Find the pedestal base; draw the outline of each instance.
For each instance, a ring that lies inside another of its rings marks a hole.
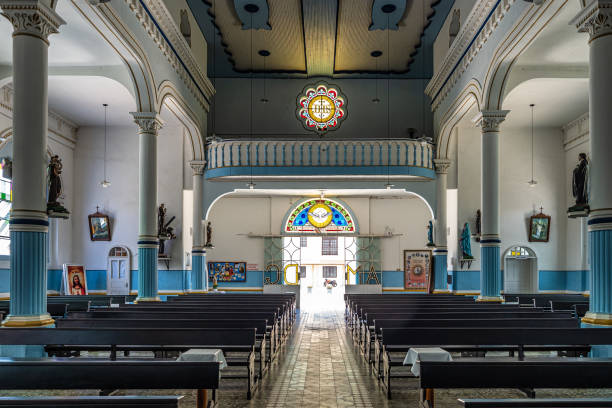
[[[499,297],[477,296],[479,297],[476,300],[476,302],[502,302],[504,301],[503,297],[499,296]]]
[[[585,316],[582,319],[582,323],[595,325],[602,326],[612,326],[612,314],[602,313],[587,312]]]
[[[157,297],[139,297],[135,299],[134,303],[156,302],[161,302],[161,300],[159,296],[155,296]]]
[[[53,325],[55,321],[51,317],[49,313],[46,313],[38,315],[24,315],[26,316],[11,315],[9,314],[6,319],[2,322],[2,326],[8,328],[12,327],[16,328],[35,327],[42,327],[49,326]]]

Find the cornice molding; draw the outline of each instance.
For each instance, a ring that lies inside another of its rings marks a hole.
[[[450,92],[454,86],[492,34],[512,5],[517,0],[478,0],[464,23],[459,33],[445,57],[441,66],[426,87],[425,92],[432,100],[432,110],[435,111],[440,104]]]
[[[565,151],[567,151],[579,145],[589,141],[590,132],[589,121],[590,116],[588,112],[575,119],[562,127],[563,135],[563,143]]]
[[[203,107],[208,110],[210,98],[214,95],[215,90],[211,82],[199,67],[192,52],[171,15],[162,0],[125,0],[128,6],[149,35],[157,45],[175,71],[176,71],[192,93]]]
[[[48,44],[48,36],[58,32],[59,26],[66,23],[55,11],[39,0],[0,0],[0,15],[4,16],[10,21],[14,28],[13,37],[20,35],[27,35],[39,38]]]

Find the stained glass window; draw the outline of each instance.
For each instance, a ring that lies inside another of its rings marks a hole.
[[[321,132],[325,132],[329,130],[333,130],[337,128],[346,115],[345,98],[341,96],[339,90],[326,84],[320,84],[306,87],[298,98],[297,115],[306,129]]]
[[[315,234],[322,233],[352,233],[356,232],[354,222],[348,210],[339,203],[329,198],[307,200],[296,207],[288,218],[287,222],[284,228],[284,233],[311,233]]]

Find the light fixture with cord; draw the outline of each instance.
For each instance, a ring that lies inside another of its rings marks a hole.
[[[106,167],[107,155],[107,130],[108,104],[104,103],[103,105],[104,109],[104,151],[103,174],[103,181],[100,182],[100,184],[103,188],[107,188],[112,184],[107,179]]]
[[[263,96],[260,100],[261,103],[267,103],[270,101],[269,100],[266,95],[266,61],[268,56],[270,56],[270,51],[266,50],[267,49],[263,49],[258,51],[258,54],[263,57]]]
[[[253,14],[251,11],[250,18],[251,22],[250,29],[250,87],[250,114],[249,118],[250,128],[250,138],[249,153],[251,149],[253,144],[253,79],[254,81],[253,74],[254,70],[253,63]],[[250,178],[249,183],[247,183],[247,187],[252,190],[254,189],[255,185],[253,181],[253,171],[252,158],[250,152],[249,154]]]
[[[532,188],[536,186],[537,182],[534,178],[534,109],[535,105],[534,104],[530,104],[531,112],[531,178],[528,184]]]
[[[375,58],[376,63],[375,78],[375,98],[371,99],[373,103],[380,103],[380,100],[378,96],[378,58],[382,55],[382,51],[378,50],[374,50],[376,51],[372,51],[370,55],[374,58]]]
[[[387,108],[387,148],[390,152],[391,137],[390,139],[390,77],[391,73],[390,68],[390,35],[389,18],[389,14],[387,14],[387,48],[386,52],[387,56],[387,102],[386,100]],[[388,190],[391,190],[394,186],[390,181],[390,166],[391,158],[389,153],[387,156],[387,182],[384,187]]]

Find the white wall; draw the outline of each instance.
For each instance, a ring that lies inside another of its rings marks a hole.
[[[533,249],[538,257],[538,270],[565,270],[567,265],[564,254],[566,247],[566,210],[565,155],[562,144],[562,133],[560,129],[544,128],[535,130],[535,178],[538,183],[534,189],[527,184],[531,177],[531,151],[530,130],[502,126],[500,136],[500,162],[501,226],[502,252],[513,245],[524,245]],[[458,171],[457,214],[456,223],[451,229],[456,228],[455,234],[460,234],[466,221],[474,233],[476,209],[481,208],[481,131],[474,127],[461,127],[458,132]],[[528,243],[529,217],[539,211],[541,205],[545,213],[552,216],[549,243]],[[479,245],[472,239],[472,249],[475,260],[472,265],[471,270],[480,270],[480,254]],[[454,269],[459,269],[456,260],[456,248],[452,248]]]
[[[123,127],[111,127],[108,132],[107,177],[111,184],[109,188],[104,188],[99,184],[103,177],[104,131],[103,127],[83,127],[79,129],[75,165],[75,196],[78,202],[73,215],[74,258],[71,262],[84,263],[88,269],[106,269],[106,257],[110,248],[117,245],[127,246],[132,254],[132,268],[137,268],[138,208],[138,150],[139,138],[136,125]],[[183,269],[182,229],[183,221],[183,139],[181,130],[171,126],[162,128],[158,137],[158,197],[157,204],[164,203],[168,210],[166,219],[176,215],[175,221],[171,224],[178,238],[170,243],[172,261],[169,269]],[[101,212],[109,214],[111,220],[112,242],[90,242],[87,215],[96,211],[96,206],[100,207]]]
[[[215,247],[207,251],[207,260],[212,261],[242,261],[257,265],[259,270],[263,269],[264,247],[262,238],[248,238],[245,234],[279,234],[285,215],[301,198],[293,197],[262,197],[258,198],[229,196],[221,199],[214,204],[209,214],[209,218],[213,226],[213,243]],[[351,208],[360,227],[360,234],[384,234],[387,227],[394,233],[403,235],[396,237],[382,239],[381,247],[383,259],[383,271],[403,269],[403,249],[423,249],[427,242],[426,226],[431,217],[430,210],[423,200],[417,197],[409,199],[345,198],[341,199]]]

